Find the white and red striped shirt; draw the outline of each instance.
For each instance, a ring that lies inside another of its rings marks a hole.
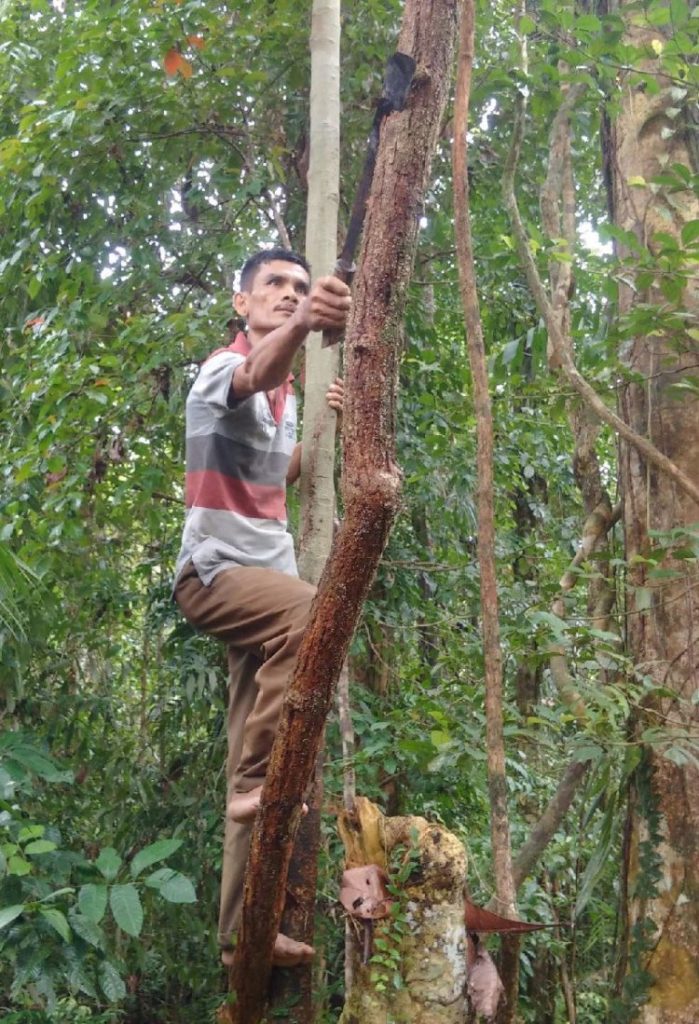
[[[215,351],[203,364],[188,397],[186,407],[186,516],[182,544],[176,567],[176,579],[190,558],[202,582],[207,586],[219,571],[236,566],[259,566],[297,575],[293,541],[287,530],[286,495],[286,474],[296,441],[296,401],[290,379],[270,396],[263,391],[236,402],[231,396],[231,382],[235,369],[244,362],[250,348],[247,336],[240,332],[231,346]]]

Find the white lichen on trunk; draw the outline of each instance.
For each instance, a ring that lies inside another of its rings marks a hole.
[[[442,826],[418,817],[379,818],[374,823],[383,851],[372,841],[366,844],[375,863],[381,856],[389,872],[397,857],[409,856],[415,865],[401,889],[399,919],[405,928],[400,934],[392,917],[374,924],[374,950],[383,938],[394,953],[399,980],[393,973],[362,962],[362,934],[360,925],[353,947],[354,985],[340,1019],[341,1024],[464,1024],[466,1017],[466,939],[464,923],[464,897],[467,863],[463,844]],[[350,865],[367,855],[355,824],[354,829],[342,829]],[[368,802],[358,800],[359,819]]]

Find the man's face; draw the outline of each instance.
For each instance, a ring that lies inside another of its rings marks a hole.
[[[273,260],[260,266],[247,290],[239,292],[235,295],[234,304],[236,311],[247,320],[249,336],[251,341],[257,340],[284,323],[295,311],[298,305],[309,292],[310,280],[308,273],[299,265],[282,260]]]

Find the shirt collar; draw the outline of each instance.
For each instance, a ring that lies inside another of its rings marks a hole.
[[[252,351],[252,346],[245,332],[239,331],[234,340],[228,347],[228,350],[244,356],[246,356]],[[287,382],[291,383],[295,379],[293,374],[291,372],[287,378]]]

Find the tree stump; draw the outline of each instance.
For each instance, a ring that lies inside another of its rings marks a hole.
[[[353,814],[343,813],[339,825],[346,852],[347,867],[356,867],[369,863],[377,864],[395,877],[395,865],[414,858],[414,867],[400,889],[400,911],[397,920],[406,927],[399,933],[394,916],[373,923],[373,948],[377,951],[383,939],[396,957],[402,984],[399,988],[389,972],[384,977],[371,963],[363,963],[363,924],[359,922],[352,948],[352,988],[348,993],[339,1024],[466,1024],[466,936],[464,922],[464,901],[467,861],[463,844],[442,826],[418,817],[386,817],[368,800],[358,797]]]

